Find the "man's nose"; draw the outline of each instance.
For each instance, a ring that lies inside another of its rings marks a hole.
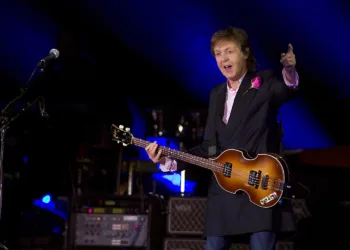
[[[228,60],[228,58],[225,54],[222,58],[223,63],[224,62]]]

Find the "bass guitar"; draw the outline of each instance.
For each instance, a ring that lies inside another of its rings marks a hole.
[[[227,192],[234,194],[239,191],[243,191],[249,196],[250,202],[262,208],[268,208],[272,207],[278,203],[286,190],[290,188],[288,184],[289,174],[288,166],[282,157],[276,154],[258,154],[255,158],[250,157],[248,153],[244,151],[235,149],[228,149],[221,153],[217,158],[209,159],[204,158],[162,146],[159,146],[163,154],[169,157],[211,170],[221,188]],[[126,146],[132,144],[144,148],[152,142],[133,137],[129,128],[124,128],[121,124],[120,126],[112,125],[112,130],[113,140]]]

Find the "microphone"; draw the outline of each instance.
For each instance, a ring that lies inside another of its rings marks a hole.
[[[40,61],[37,65],[37,67],[42,67],[42,68],[46,66],[46,64],[50,61],[58,58],[60,53],[59,52],[57,49],[51,49],[49,53],[49,55],[42,59]]]

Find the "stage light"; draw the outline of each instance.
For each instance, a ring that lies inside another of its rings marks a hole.
[[[181,194],[184,194],[185,192],[185,170],[182,170],[181,173],[180,189]]]
[[[50,195],[46,195],[42,198],[42,202],[46,204],[50,203],[51,199],[51,196]]]

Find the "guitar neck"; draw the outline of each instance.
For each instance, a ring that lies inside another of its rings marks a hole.
[[[167,156],[171,158],[186,162],[204,168],[214,171],[218,169],[217,168],[221,166],[220,164],[211,160],[193,155],[187,153],[161,146],[158,147],[162,150],[162,154]],[[137,138],[132,138],[132,143],[137,146],[144,148],[148,146],[151,142]]]

